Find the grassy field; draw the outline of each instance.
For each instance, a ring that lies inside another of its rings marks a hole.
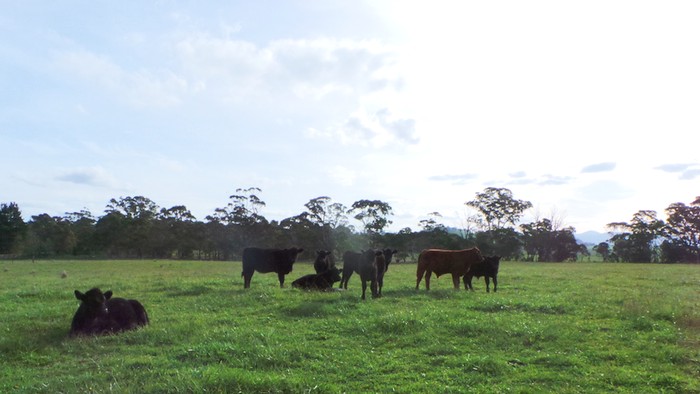
[[[475,282],[475,292],[452,291],[450,277],[433,278],[431,292],[415,291],[415,265],[392,265],[386,277],[383,298],[361,302],[359,276],[353,276],[346,292],[316,293],[278,287],[275,274],[254,274],[251,289],[243,291],[240,262],[104,261],[4,262],[0,263],[0,393],[13,392],[227,392],[354,393],[383,392],[555,392],[559,393],[600,392],[700,392],[700,266],[581,263],[551,264],[505,262],[501,265],[499,293],[486,293],[482,280]],[[67,336],[72,316],[78,305],[72,290],[85,291],[94,286],[115,291],[115,297],[139,298],[148,311],[152,323],[144,329],[113,336],[72,339]],[[286,282],[313,271],[311,264],[297,263]]]

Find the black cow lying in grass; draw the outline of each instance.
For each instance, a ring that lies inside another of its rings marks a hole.
[[[299,278],[292,282],[292,287],[309,290],[318,290],[327,291],[331,290],[335,282],[341,281],[340,271],[336,266],[332,266],[325,271],[320,273],[306,275]]]
[[[328,270],[335,265],[331,261],[331,251],[320,250],[316,252],[317,254],[316,258],[314,262],[314,268],[316,273],[319,274]]]
[[[148,324],[149,320],[146,311],[140,302],[136,300],[129,300],[122,298],[112,298],[113,294],[111,290],[104,293],[98,288],[93,288],[85,293],[75,290],[75,296],[81,303],[73,318],[70,332],[70,336],[110,334],[134,329]]]
[[[475,277],[479,278],[483,276],[485,279],[487,293],[490,292],[489,285],[490,287],[489,278],[493,278],[494,292],[497,292],[497,278],[501,256],[486,256],[483,261],[471,265],[470,269],[463,278],[465,286],[472,290],[473,290],[472,283],[472,278]]]

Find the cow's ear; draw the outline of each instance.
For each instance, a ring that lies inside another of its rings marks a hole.
[[[298,248],[297,251],[298,254],[303,252],[305,250],[302,248]]]
[[[84,294],[77,290],[75,290],[74,293],[76,298],[79,300],[83,301],[85,296],[84,295]]]
[[[393,249],[392,254],[394,254],[398,253],[398,250],[397,249]]]
[[[108,291],[103,294],[105,298],[105,300],[109,300],[112,297],[113,293],[110,289],[109,291]]]

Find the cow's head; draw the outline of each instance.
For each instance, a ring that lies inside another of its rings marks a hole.
[[[369,262],[373,262],[376,254],[376,253],[378,253],[371,249],[367,250],[361,250],[362,261]]]
[[[298,255],[299,254],[300,254],[305,250],[301,248],[290,248],[285,250],[289,259],[290,264],[295,262]]]
[[[494,272],[498,272],[498,270],[500,263],[501,256],[493,255],[495,256],[488,256],[484,258],[484,263],[488,264],[490,266],[494,269]]]
[[[341,270],[334,266],[331,266],[327,271],[322,274],[327,276],[328,281],[332,284],[341,280]]]
[[[399,252],[395,249],[385,248],[383,251],[384,256],[387,266],[392,260],[392,258],[394,254],[398,253]]]
[[[112,297],[113,293],[111,290],[104,293],[98,288],[92,288],[85,293],[75,290],[74,294],[77,299],[80,300],[85,307],[91,314],[98,315],[107,314],[108,312],[106,302],[108,300]]]
[[[318,250],[316,251],[317,255],[316,260],[318,261],[326,259],[332,253],[329,251],[322,250]]]

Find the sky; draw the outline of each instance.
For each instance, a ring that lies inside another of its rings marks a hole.
[[[228,204],[238,188],[258,187],[265,206],[260,213],[271,221],[299,215],[308,201],[321,195],[348,206],[361,199],[386,201],[393,209],[391,231],[412,227],[438,211],[440,224],[464,228],[473,212],[464,204],[488,187],[509,188],[515,198],[533,203],[521,222],[552,218],[579,231],[607,232],[606,223],[629,221],[638,210],[656,210],[662,220],[670,203],[691,203],[700,192],[700,3],[695,1],[387,1],[383,0],[133,1],[0,1],[0,203],[17,203],[25,220],[42,213],[58,216],[85,209],[100,217],[111,199],[143,195],[165,208],[183,204],[200,220]]]

